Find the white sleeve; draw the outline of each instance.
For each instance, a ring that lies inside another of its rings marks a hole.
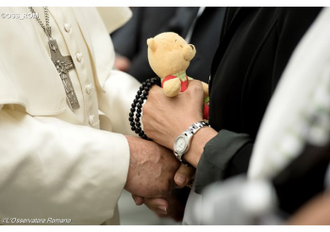
[[[129,161],[129,148],[126,138],[122,135],[94,129],[84,126],[73,125],[55,118],[45,117],[32,117],[26,114],[12,110],[7,110],[3,108],[0,113],[0,218],[23,218],[27,219],[40,218],[47,218],[71,219],[71,224],[100,224],[112,217],[118,200],[126,181]]]
[[[139,88],[141,84],[137,80],[131,76],[123,72],[115,70],[112,70],[109,76],[106,80],[102,87],[106,93],[102,93],[98,96],[99,102],[99,107],[104,114],[110,119],[111,123],[111,127],[110,127],[112,131],[124,134],[137,135],[132,132],[130,124],[128,119],[131,105]]]

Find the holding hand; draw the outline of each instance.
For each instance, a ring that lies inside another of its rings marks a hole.
[[[168,197],[164,198],[146,198],[133,194],[132,195],[136,205],[140,205],[145,204],[148,208],[156,213],[160,217],[166,217],[171,218],[177,221],[182,220],[186,201],[187,199],[187,189],[184,191],[179,191],[175,194],[171,193]],[[190,183],[193,178],[195,173],[195,169],[181,164],[181,165],[175,174],[174,179],[177,188],[181,188],[185,187],[189,183]]]
[[[149,92],[148,99],[143,107],[143,115],[142,120],[145,134],[155,142],[172,150],[175,138],[195,122],[203,120],[203,115],[204,93],[202,85],[200,81],[190,81],[189,88],[184,92],[173,98],[166,97],[160,87],[154,85]]]
[[[180,163],[173,155],[172,151],[160,146],[153,142],[149,141],[133,136],[126,136],[129,144],[130,152],[130,162],[127,180],[125,187],[126,190],[136,195],[150,198],[161,197],[168,197],[171,190],[175,187],[174,179],[174,174],[179,167]]]

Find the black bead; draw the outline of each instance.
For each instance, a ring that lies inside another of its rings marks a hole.
[[[156,77],[148,79],[146,81],[142,83],[138,90],[132,105],[131,104],[132,108],[130,110],[129,116],[129,120],[131,124],[131,130],[138,134],[141,138],[152,141],[151,140],[151,139],[146,136],[141,128],[140,117],[141,119],[142,107],[144,101],[148,99],[148,93],[151,87],[155,84],[159,85],[160,87],[160,78]],[[134,113],[136,110],[135,119],[134,117]]]

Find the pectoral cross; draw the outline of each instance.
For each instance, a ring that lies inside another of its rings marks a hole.
[[[63,84],[66,94],[67,100],[72,111],[80,108],[80,106],[75,92],[70,78],[69,73],[70,70],[75,68],[73,61],[71,57],[72,56],[63,56],[59,50],[57,42],[55,39],[49,39],[49,44],[51,56],[51,60],[52,60],[58,72]]]

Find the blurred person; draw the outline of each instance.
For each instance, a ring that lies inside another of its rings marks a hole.
[[[0,186],[0,218],[20,218],[25,219],[40,218],[68,219],[71,224],[108,224],[119,223],[117,203],[123,189],[135,194],[147,197],[166,197],[174,186],[173,175],[180,165],[171,152],[155,143],[131,136],[130,125],[123,115],[128,115],[130,105],[139,86],[137,81],[125,73],[113,70],[114,53],[109,34],[128,20],[131,15],[129,8],[80,8],[15,7],[0,9],[4,16],[0,21],[2,32],[0,36],[1,45],[0,64]],[[40,15],[38,17],[20,18],[26,15]]]
[[[258,134],[248,172],[248,177],[252,180],[259,179],[272,180],[276,187],[280,202],[280,207],[287,212],[292,213],[308,201],[325,190],[326,171],[329,166],[330,116],[330,71],[329,60],[330,56],[329,49],[330,28],[328,24],[330,17],[330,8],[324,8],[295,50],[291,58],[267,109]]]
[[[229,178],[223,181],[218,181],[204,188],[202,193],[203,197],[200,201],[196,201],[192,203],[192,215],[200,220],[201,224],[210,225],[224,225],[228,224],[235,225],[322,225],[330,223],[329,218],[330,156],[330,140],[323,146],[305,145],[302,152],[294,158],[272,178],[249,178],[245,175],[240,175]]]
[[[201,86],[198,82],[192,82],[187,90],[176,98],[170,99],[163,96],[161,89],[156,86],[152,88],[143,109],[143,124],[146,135],[158,143],[170,149],[178,150],[180,146],[186,149],[178,155],[197,169],[194,184],[194,191],[190,194],[185,211],[184,223],[191,224],[200,224],[200,219],[189,216],[191,202],[200,201],[200,195],[204,187],[214,182],[247,172],[250,158],[260,123],[273,92],[294,49],[319,13],[322,8],[260,8],[244,7],[242,8],[227,8],[218,49],[214,57],[211,70],[210,89],[210,127],[206,125],[201,125],[202,118],[203,92]],[[186,136],[190,134],[190,144],[174,144],[179,135]],[[165,204],[158,199],[144,199],[145,203],[151,206]],[[185,131],[194,127],[199,127],[198,131],[191,132]],[[186,183],[184,179],[181,183]]]
[[[212,185],[205,190],[201,204],[194,212],[197,217],[201,215],[203,224],[263,224],[267,223],[276,224],[303,225],[322,225],[330,223],[329,218],[330,156],[330,82],[329,49],[330,27],[328,23],[330,18],[330,8],[324,8],[299,43],[292,55],[271,100],[264,117],[255,144],[248,171],[248,178],[230,179]],[[235,217],[226,217],[229,209]],[[262,190],[260,183],[265,183]],[[270,217],[278,219],[269,221]]]

